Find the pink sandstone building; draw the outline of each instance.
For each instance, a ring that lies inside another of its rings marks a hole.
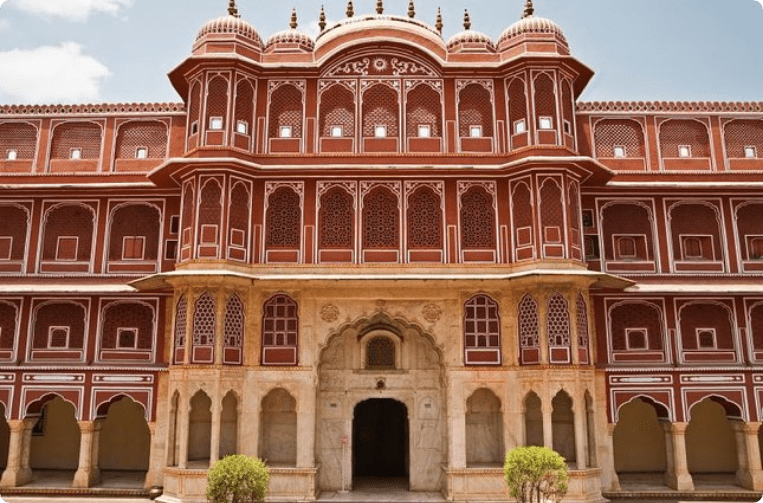
[[[658,492],[747,494],[763,490],[759,431],[763,414],[763,103],[578,102],[594,72],[573,56],[560,25],[535,15],[532,1],[497,40],[473,30],[467,13],[462,32],[445,41],[440,16],[434,27],[417,20],[412,0],[406,15],[390,15],[379,0],[374,14],[356,13],[350,1],[345,19],[329,26],[321,12],[320,34],[314,39],[299,30],[295,13],[289,28],[264,40],[231,3],[228,15],[203,25],[186,60],[168,75],[182,103],[0,107],[0,492],[57,486],[62,494],[131,480],[138,490],[162,486],[164,502],[203,502],[208,466],[225,455],[240,453],[265,458],[271,468],[270,499],[303,502],[380,477],[454,501],[509,500],[501,468],[506,451],[518,445],[546,445],[560,452],[571,466],[568,501],[595,502],[648,485]]]

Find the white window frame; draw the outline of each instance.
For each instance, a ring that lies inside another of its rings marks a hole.
[[[626,158],[627,156],[627,150],[625,145],[614,145],[613,148],[613,154],[614,158]],[[620,154],[618,156],[618,152],[619,150]]]
[[[419,138],[431,138],[432,136],[432,126],[428,124],[419,124],[417,128],[418,139]]]
[[[219,116],[210,117],[209,124],[209,131],[222,131],[224,128],[224,122],[223,117]]]
[[[748,159],[756,159],[757,157],[757,147],[755,146],[748,145],[743,147],[744,153],[744,157]]]
[[[527,131],[527,127],[526,120],[524,119],[520,119],[515,121],[513,127],[515,136],[517,134],[522,134],[526,132]]]
[[[692,158],[692,150],[691,145],[679,145],[678,148],[678,152],[679,158]],[[685,151],[688,155],[683,155],[684,153]]]
[[[117,327],[116,349],[127,349],[138,350],[138,336],[139,332],[138,328],[130,327]],[[124,346],[120,344],[121,338],[121,334],[126,332],[130,332],[134,334],[134,340],[132,346]]]
[[[472,138],[483,138],[483,133],[482,126],[480,125],[470,125],[469,128],[469,137]]]
[[[715,328],[707,328],[699,327],[695,329],[695,334],[697,346],[697,350],[717,350],[717,334]],[[708,332],[712,334],[713,338],[713,343],[712,347],[703,346],[700,342],[701,341],[700,336],[700,332]]]
[[[623,259],[630,260],[634,260],[638,258],[638,241],[635,236],[631,235],[613,235],[614,245],[614,250],[617,261]],[[620,245],[621,240],[628,240],[632,241],[633,245],[633,254],[631,255],[622,254],[620,250],[621,250]]]
[[[329,133],[331,138],[343,138],[344,136],[344,127],[341,125],[331,125],[329,129]]]
[[[238,134],[247,135],[249,134],[249,124],[247,121],[243,120],[238,120],[236,124],[236,131]]]
[[[293,138],[293,126],[284,125],[279,127],[279,138],[284,139],[288,139]]]
[[[79,236],[58,236],[56,246],[56,261],[67,262],[72,262],[77,261],[77,258],[79,250]],[[61,245],[61,239],[71,239],[75,240],[75,249],[74,258],[70,258],[64,259],[59,257],[59,253]]]
[[[140,261],[145,260],[146,236],[123,236],[122,253],[122,257],[121,257],[123,261]],[[141,252],[139,258],[129,258],[125,257],[126,243],[128,239],[139,240],[141,241]]]
[[[648,329],[641,327],[636,327],[632,328],[625,328],[625,335],[626,349],[629,351],[649,351],[649,346]],[[644,337],[644,347],[631,347],[630,335],[634,333],[643,333]]]
[[[50,326],[48,332],[47,349],[52,350],[69,350],[70,346],[71,327],[65,326]],[[66,334],[66,344],[63,348],[58,346],[54,347],[52,344],[53,331],[63,330]]]
[[[149,151],[148,147],[142,146],[140,146],[136,148],[135,154],[135,158],[138,159],[142,160],[150,158],[149,157]],[[142,156],[141,153],[145,153]]]
[[[6,159],[12,161],[18,160],[18,150],[14,149],[9,149],[6,154]]]
[[[681,250],[681,261],[715,261],[714,239],[712,235],[704,235],[683,234],[679,235]],[[694,239],[698,240],[700,248],[700,255],[697,256],[693,255],[689,256],[686,252],[686,246],[685,246],[687,239]],[[710,249],[711,253],[709,257],[705,255],[704,240],[703,238],[709,238],[710,244]]]
[[[70,159],[73,160],[81,160],[83,152],[82,148],[78,147],[74,147],[70,149]]]
[[[552,117],[542,116],[543,117],[539,117],[539,130],[545,131],[549,131],[554,129],[553,119]]]

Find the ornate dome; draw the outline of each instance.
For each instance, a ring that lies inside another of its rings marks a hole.
[[[262,40],[260,36],[253,26],[236,15],[229,15],[208,21],[199,31],[196,37],[196,45],[205,37],[219,35],[223,36],[229,35],[241,37],[258,48],[262,48]]]
[[[280,44],[299,45],[300,48],[311,52],[314,48],[315,43],[311,37],[295,29],[288,29],[276,33],[269,37],[265,45],[265,49],[266,51],[275,45]]]
[[[557,23],[545,18],[529,15],[507,28],[501,35],[498,40],[497,45],[499,45],[514,38],[524,35],[531,34],[545,34],[557,37],[566,44],[567,41],[562,29]]]
[[[447,49],[450,51],[464,44],[483,44],[489,48],[494,50],[495,48],[493,41],[489,36],[483,33],[471,30],[466,30],[455,35],[450,38],[447,43]]]

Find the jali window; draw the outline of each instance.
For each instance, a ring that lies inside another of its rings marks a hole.
[[[500,321],[498,303],[486,295],[476,295],[467,301],[465,305],[464,335],[465,339],[465,365],[497,365],[501,364],[500,339]]]
[[[298,331],[298,307],[296,302],[287,295],[279,294],[270,298],[264,305],[262,325],[262,365],[297,365]]]

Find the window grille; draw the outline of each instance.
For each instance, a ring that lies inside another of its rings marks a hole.
[[[222,188],[219,181],[215,179],[207,179],[202,186],[200,196],[200,203],[198,215],[198,219],[200,242],[211,244],[217,243],[219,239],[218,230],[221,224],[222,208]],[[211,236],[201,231],[205,228],[212,229],[213,233]]]
[[[542,185],[540,190],[541,208],[541,222],[544,233],[544,240],[558,243],[563,241],[564,226],[563,197],[561,189],[555,179],[547,179]],[[556,239],[550,239],[545,231],[550,228],[555,229]]]
[[[385,126],[386,130],[387,136],[395,138],[399,136],[399,99],[398,92],[386,85],[382,84],[376,84],[365,91],[363,95],[363,138],[372,138],[376,136],[376,126]]]
[[[461,243],[463,249],[494,249],[496,245],[494,198],[483,187],[473,186],[461,195],[461,208],[460,212],[461,222]]]
[[[161,229],[160,214],[156,207],[143,204],[134,204],[120,207],[113,212],[110,231],[109,260],[120,260],[126,256],[124,248],[125,237],[133,237],[142,238],[143,244],[142,260],[153,261],[157,260]]]
[[[339,126],[342,128],[342,136],[354,137],[355,133],[355,95],[348,89],[340,84],[335,84],[321,94],[320,111],[320,127],[321,137],[335,137],[332,133],[332,127]]]
[[[192,182],[185,185],[182,201],[182,222],[183,230],[181,238],[182,246],[191,246],[191,230],[193,226],[193,221],[194,211],[196,203],[194,195],[194,188]]]
[[[430,86],[425,84],[420,84],[408,93],[406,104],[406,117],[407,137],[419,137],[419,126],[425,125],[431,127],[429,137],[438,138],[442,137],[442,121],[441,119],[442,111],[441,95],[434,89]]]
[[[710,157],[710,145],[707,126],[697,121],[691,120],[684,120],[672,119],[662,123],[660,127],[659,137],[660,141],[661,154],[663,158],[680,158],[680,147],[687,146],[690,148],[690,156],[697,158],[706,158]]]
[[[116,349],[120,347],[118,339],[119,335],[119,329],[133,329],[137,331],[137,337],[135,348],[139,350],[151,350],[153,345],[154,313],[150,306],[140,303],[117,302],[108,305],[104,308],[101,338],[101,348],[106,349]]]
[[[736,213],[737,219],[738,238],[741,245],[741,252],[744,260],[758,260],[763,257],[763,251],[761,248],[761,237],[763,237],[763,203],[750,203],[738,208]],[[2,226],[2,222],[0,222],[0,227]],[[3,231],[0,231],[1,236]]]
[[[289,187],[279,187],[269,197],[266,221],[267,247],[273,249],[298,249],[300,244],[301,206],[299,194]]]
[[[137,157],[137,152],[139,148],[146,148],[146,158],[155,159],[162,159],[166,157],[168,137],[168,129],[166,124],[154,121],[134,121],[122,125],[119,129],[117,137],[116,155],[118,159],[133,159]]]
[[[400,237],[400,214],[398,197],[385,187],[377,187],[365,195],[363,203],[363,248],[368,249],[399,249]]]
[[[623,202],[618,202],[606,206],[602,211],[602,231],[605,259],[610,260],[616,260],[623,257],[623,249],[618,250],[614,248],[615,244],[620,244],[614,235],[620,235],[631,238],[633,242],[633,257],[642,260],[652,260],[652,225],[650,219],[650,212],[644,207],[638,204]],[[637,245],[638,241],[643,243],[646,255],[642,256],[642,252]]]
[[[227,300],[226,305],[224,323],[224,345],[225,349],[230,349],[239,350],[243,348],[245,320],[243,301],[237,295],[233,295]],[[228,358],[228,351],[225,351],[225,363],[241,363],[240,354],[236,354],[237,358]]]
[[[501,346],[500,335],[500,321],[498,303],[486,295],[477,295],[465,302],[464,330],[465,364],[500,364],[500,350]]]
[[[287,295],[280,294],[274,296],[265,303],[262,324],[263,365],[297,365],[298,330],[297,303]]]
[[[56,327],[68,328],[68,349],[82,349],[84,345],[84,336],[86,325],[86,309],[82,304],[66,302],[52,302],[41,305],[36,311],[33,344],[33,349],[49,349],[49,337],[51,328]]]
[[[509,86],[509,107],[511,124],[515,124],[519,121],[524,121],[526,125],[527,111],[527,99],[526,95],[525,84],[522,79],[513,79]]]
[[[185,295],[182,295],[178,301],[175,312],[175,316],[174,345],[176,349],[181,349],[185,348],[186,340],[187,310],[187,299]],[[183,363],[182,360],[179,361],[176,355],[175,362],[176,364]]]
[[[490,138],[493,137],[493,101],[490,91],[480,84],[474,83],[464,87],[459,94],[458,110],[459,118],[459,134],[461,138],[467,138],[471,136],[471,126],[480,126],[482,131],[482,137]]]
[[[77,149],[81,150],[81,159],[99,159],[101,154],[102,130],[100,126],[96,124],[88,122],[71,122],[58,125],[53,131],[51,154],[51,159],[70,159],[72,150]]]
[[[683,350],[707,350],[707,347],[701,347],[700,343],[709,339],[707,335],[700,336],[700,333],[714,331],[716,345],[708,349],[729,350],[734,350],[734,333],[729,316],[729,311],[719,304],[706,302],[699,302],[684,306],[679,312],[681,338]]]
[[[539,327],[538,306],[537,301],[527,294],[518,305],[518,325],[519,339],[521,351],[521,361],[523,364],[534,363],[538,363],[540,359],[538,351],[540,347],[539,342]]]
[[[521,182],[514,185],[511,202],[513,215],[513,221],[515,232],[515,247],[521,247],[531,246],[534,242],[534,226],[532,196],[530,188],[527,184]]]
[[[428,187],[420,187],[408,196],[407,221],[407,245],[409,249],[437,249],[442,248],[443,237],[442,226],[442,213],[440,196]]]
[[[551,118],[553,128],[556,128],[559,123],[556,108],[556,95],[554,82],[547,74],[539,74],[534,81],[534,88],[535,92],[534,97],[536,118],[547,117]]]
[[[269,138],[280,138],[280,128],[284,126],[292,127],[292,138],[302,138],[303,120],[303,97],[302,92],[295,86],[288,84],[284,84],[276,89],[271,95],[271,99],[269,121]]]
[[[605,119],[596,123],[594,132],[594,136],[596,148],[596,156],[599,158],[613,158],[618,156],[615,153],[615,146],[620,146],[624,147],[624,155],[630,158],[645,158],[645,145],[644,134],[641,126],[637,121],[626,119]]]
[[[236,92],[235,117],[236,124],[242,123],[246,125],[244,131],[239,130],[240,126],[237,126],[237,131],[241,134],[248,135],[252,128],[254,117],[254,91],[252,83],[247,79],[240,79],[237,85]]]
[[[582,294],[579,294],[576,301],[576,319],[578,340],[578,344],[580,351],[580,363],[585,365],[589,363],[589,355],[588,351],[589,341],[589,336],[588,313],[587,304]]]
[[[755,151],[755,158],[763,151],[763,121],[759,120],[734,120],[725,125],[724,132],[724,137],[726,149],[726,154],[728,158],[747,158],[745,147],[753,147]]]
[[[340,187],[334,187],[321,196],[320,203],[319,224],[320,222],[319,239],[320,247],[326,249],[354,249],[354,223],[355,213],[353,196]]]
[[[395,344],[390,338],[382,336],[375,337],[368,341],[366,348],[366,368],[376,370],[392,370],[396,368]]]
[[[201,84],[197,81],[192,86],[189,95],[189,125],[198,124],[200,120],[201,105],[202,97],[202,91]],[[190,130],[190,135],[194,135],[197,131]]]
[[[208,293],[206,292],[199,297],[195,304],[193,324],[193,346],[214,346],[216,318],[215,307],[215,299]]]
[[[24,123],[4,123],[0,125],[0,154],[4,154],[8,151],[13,150],[16,152],[16,159],[23,160],[30,160],[34,159],[37,142],[37,130],[34,126]]]
[[[561,294],[557,292],[548,300],[547,325],[549,346],[566,347],[570,347],[570,325],[568,305],[567,301]]]
[[[718,260],[721,255],[720,244],[720,231],[716,212],[708,205],[687,203],[673,206],[670,210],[670,220],[672,233],[674,260],[680,260],[697,257],[709,260]],[[685,249],[685,245],[696,246],[695,242],[687,243],[685,237],[698,237],[701,236],[699,247],[702,250]],[[702,252],[692,256],[690,251]]]
[[[627,340],[627,329],[645,329],[648,340],[648,347],[653,351],[663,351],[663,327],[661,309],[650,303],[639,303],[627,302],[618,305],[610,310],[610,328],[612,340],[612,348],[616,351],[627,351],[629,348]]]

